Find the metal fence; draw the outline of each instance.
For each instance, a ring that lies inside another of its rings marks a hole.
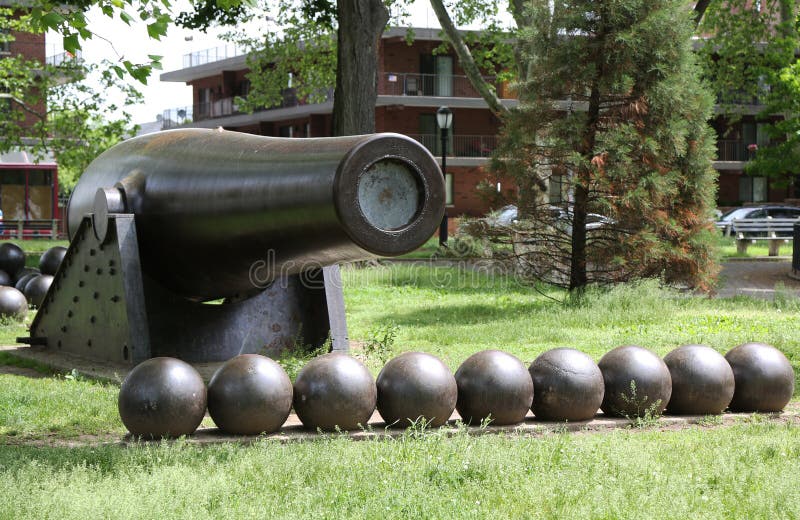
[[[7,219],[5,220],[0,220],[0,238],[14,238],[18,239],[33,238],[58,238],[64,235],[61,225],[62,220],[56,219]]]
[[[380,78],[378,88],[378,95],[411,96],[456,97],[476,98],[481,96],[475,89],[466,76],[456,75],[445,75],[410,73],[384,73]],[[496,87],[498,96],[502,98],[508,98],[513,97],[510,91],[506,92],[504,85],[497,83],[497,78],[493,76],[485,76],[484,79]]]
[[[82,55],[80,51],[76,51],[75,53],[65,52],[58,53],[50,56],[47,56],[45,60],[46,64],[52,66],[70,66],[78,64],[82,61]]]
[[[240,97],[229,97],[206,103],[201,103],[190,106],[164,110],[162,114],[162,129],[176,128],[193,122],[246,113],[241,110]],[[282,101],[271,107],[267,107],[254,110],[256,112],[292,107],[309,104],[305,99],[298,98],[295,89],[285,89]],[[325,102],[333,100],[333,88],[323,90],[319,95],[320,102]]]
[[[448,140],[448,148],[447,152],[448,156],[484,158],[490,157],[497,145],[497,136],[493,135],[453,135]],[[419,142],[429,150],[433,154],[437,156],[441,156],[441,139],[439,135],[433,134],[408,134],[408,136]]]
[[[746,161],[750,159],[752,153],[748,148],[749,144],[742,140],[737,140],[721,139],[717,141],[717,160],[722,161]]]
[[[244,48],[234,45],[225,45],[194,52],[183,56],[183,68],[192,67],[209,63],[246,54],[247,52]]]

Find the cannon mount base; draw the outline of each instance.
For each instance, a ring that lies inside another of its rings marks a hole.
[[[349,350],[340,272],[336,265],[297,275],[283,276],[254,296],[240,301],[204,303],[190,301],[166,289],[142,271],[134,216],[129,214],[109,214],[100,231],[96,229],[91,215],[84,218],[41,306],[30,327],[30,338],[18,338],[19,342],[42,346],[87,358],[135,365],[150,357],[169,356],[196,363],[223,361],[240,354],[257,353],[275,357],[286,349],[300,347],[317,348],[330,339],[332,350]]]

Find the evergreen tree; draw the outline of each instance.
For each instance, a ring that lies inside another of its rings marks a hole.
[[[713,111],[713,98],[703,81],[691,47],[693,16],[682,0],[533,0],[528,25],[520,30],[520,50],[529,64],[527,80],[521,87],[521,107],[508,116],[501,144],[492,164],[498,171],[514,176],[519,184],[521,221],[512,228],[515,255],[531,276],[579,290],[591,283],[608,283],[643,277],[663,276],[665,281],[707,289],[717,271],[714,230],[710,220],[717,179],[711,164],[714,153],[714,135],[707,123]],[[559,215],[547,201],[548,182],[561,178],[566,184],[564,210]],[[606,224],[587,223],[594,212],[610,218]]]

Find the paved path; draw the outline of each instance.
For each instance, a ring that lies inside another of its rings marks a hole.
[[[741,295],[763,298],[773,298],[776,292],[776,285],[778,290],[795,296],[800,297],[800,280],[793,279],[788,276],[791,269],[791,261],[787,259],[773,260],[747,260],[723,262],[720,277],[720,282],[716,297],[730,297]]]

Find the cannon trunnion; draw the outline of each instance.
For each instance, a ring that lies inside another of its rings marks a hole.
[[[444,210],[445,193],[441,172],[431,154],[415,141],[395,133],[333,138],[297,139],[272,138],[215,130],[189,129],[150,134],[121,143],[98,157],[83,174],[69,202],[68,219],[71,246],[31,326],[30,337],[19,340],[91,358],[135,364],[153,356],[171,356],[194,362],[221,361],[243,353],[275,354],[292,345],[319,346],[330,337],[334,350],[347,350],[348,344],[339,263],[402,254],[421,246],[437,228]]]

